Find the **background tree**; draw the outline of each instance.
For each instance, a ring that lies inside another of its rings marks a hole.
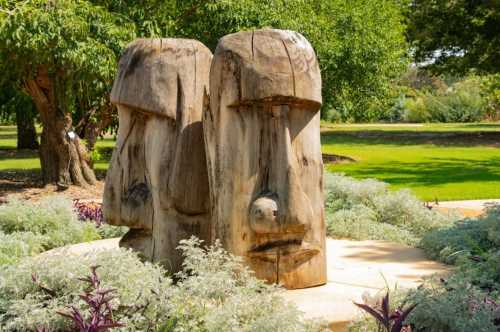
[[[134,37],[135,29],[129,20],[119,15],[113,15],[99,6],[94,5],[86,1],[72,0],[44,1],[38,0],[6,1],[2,3],[0,34],[0,69],[16,79],[19,87],[31,97],[38,112],[43,129],[41,134],[40,155],[43,178],[45,182],[54,182],[64,186],[71,184],[83,185],[95,183],[95,177],[89,165],[86,150],[72,129],[72,115],[77,107],[77,96],[82,93],[92,99],[103,96],[103,92],[110,88],[116,68],[116,60],[123,46]]]
[[[16,123],[17,131],[17,149],[37,149],[39,145],[35,125],[36,111],[31,99],[26,95],[7,82],[5,85],[0,87],[0,118],[7,122],[11,121]]]
[[[88,148],[92,149],[98,136],[108,127],[117,125],[108,95],[122,47],[136,37],[182,37],[198,39],[214,50],[219,38],[231,32],[262,27],[272,27],[299,31],[310,40],[318,55],[323,76],[324,117],[334,117],[346,121],[367,121],[385,116],[391,99],[391,82],[406,66],[404,29],[400,7],[397,0],[358,0],[352,1],[334,0],[107,0],[0,0],[0,69],[4,74],[0,80],[9,78],[9,84],[29,95],[33,101],[43,129],[39,149],[44,182],[56,182],[62,185],[94,183],[94,175],[88,163],[86,152],[78,137],[86,138]],[[19,115],[29,115],[28,108],[18,108]]]
[[[445,1],[433,0],[413,0],[407,10],[408,21],[409,25],[408,32],[408,38],[414,49],[416,62],[429,62],[428,68],[437,73],[452,73],[463,74],[474,68],[478,73],[495,73],[500,71],[500,2],[495,0],[474,1],[466,0]]]
[[[378,1],[364,0],[347,1],[341,0],[228,0],[221,1],[185,0],[177,2],[173,27],[176,35],[198,39],[214,50],[219,38],[229,33],[252,28],[269,27],[295,30],[302,33],[311,42],[317,53],[322,71],[324,106],[322,112],[323,117],[335,116],[343,121],[368,121],[382,117],[388,112],[391,96],[391,81],[402,73],[407,67],[406,54],[407,45],[405,41],[403,17],[399,3],[394,0],[382,0]]]

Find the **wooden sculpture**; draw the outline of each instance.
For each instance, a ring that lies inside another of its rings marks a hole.
[[[212,56],[211,52],[198,41],[181,39],[140,39],[129,45],[120,59],[118,71],[111,94],[111,102],[117,105],[119,116],[119,126],[117,142],[107,175],[103,203],[104,217],[109,224],[129,226],[130,230],[120,242],[120,246],[133,248],[141,252],[145,258],[155,262],[160,262],[172,271],[180,270],[181,257],[176,248],[180,240],[194,235],[205,240],[209,239],[209,217],[208,182],[201,120],[205,92],[208,88],[209,72]]]
[[[269,29],[229,34],[220,40],[214,55],[210,76],[210,102],[203,114],[203,124],[207,156],[212,216],[211,227],[211,240],[220,239],[224,247],[234,254],[244,257],[245,262],[255,271],[257,277],[292,288],[301,288],[324,284],[326,280],[325,232],[322,183],[323,168],[320,141],[321,78],[318,64],[314,51],[308,41],[297,32]]]

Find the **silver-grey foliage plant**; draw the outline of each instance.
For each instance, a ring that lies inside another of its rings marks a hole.
[[[349,238],[359,240],[387,240],[412,245],[417,245],[421,237],[430,230],[448,225],[458,218],[458,215],[443,213],[429,209],[408,190],[390,191],[387,183],[372,179],[358,180],[339,174],[326,173],[325,178],[325,201],[327,230],[329,235],[340,238]]]
[[[116,331],[221,331],[321,331],[321,326],[303,319],[297,309],[283,300],[278,287],[267,285],[257,279],[241,264],[240,259],[228,254],[218,243],[207,249],[202,248],[199,240],[193,238],[183,242],[180,248],[186,257],[183,271],[177,275],[178,282],[174,285],[165,270],[157,265],[142,262],[135,253],[122,249],[95,251],[79,257],[64,251],[53,254],[44,254],[22,260],[19,264],[9,266],[0,271],[0,331],[25,331],[43,328],[49,331],[65,331],[71,323],[55,312],[64,310],[69,305],[73,305],[85,313],[85,304],[79,297],[86,285],[77,279],[87,275],[91,266],[99,265],[99,275],[103,287],[116,289],[112,303],[115,320],[125,325]],[[34,273],[39,283],[57,295],[52,297],[31,280]]]

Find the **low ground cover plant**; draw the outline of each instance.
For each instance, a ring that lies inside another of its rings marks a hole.
[[[483,215],[477,218],[468,218],[458,221],[443,228],[430,232],[423,237],[421,244],[422,247],[430,257],[451,264],[455,263],[460,257],[469,257],[472,255],[483,255],[490,251],[500,247],[500,205],[494,205],[489,207]]]
[[[80,221],[71,200],[58,196],[50,196],[38,202],[12,200],[0,206],[0,265],[13,264],[23,257],[30,256],[54,248],[65,245],[124,235],[125,228],[115,227],[100,223]]]
[[[339,174],[333,174],[327,173],[325,177],[325,201],[327,232],[329,236],[340,238],[348,238],[358,240],[387,240],[414,246],[418,244],[422,236],[431,230],[450,225],[459,217],[453,214],[446,214],[427,208],[424,203],[418,200],[411,191],[407,190],[390,191],[388,184],[372,179],[358,180]]]
[[[435,277],[430,279],[417,289],[413,290],[399,290],[391,292],[391,297],[394,299],[390,305],[391,308],[413,308],[403,322],[402,332],[468,332],[474,331],[487,332],[497,332],[500,325],[500,307],[499,303],[492,294],[470,284],[470,280],[464,279],[463,275],[457,274],[445,279]],[[360,317],[349,325],[349,332],[364,332],[385,331],[380,319],[374,318],[371,314],[363,313]],[[375,308],[380,308],[380,304],[375,304]]]
[[[98,265],[99,289],[113,289],[113,298],[108,302],[113,311],[113,322],[118,322],[123,326],[112,329],[118,331],[293,331],[318,331],[322,329],[319,325],[304,320],[296,308],[286,303],[279,295],[280,290],[274,286],[267,285],[256,279],[250,271],[242,266],[240,259],[229,254],[217,244],[207,249],[202,247],[199,240],[194,238],[184,241],[180,247],[186,257],[183,271],[176,276],[178,282],[174,284],[165,270],[157,265],[141,261],[135,253],[122,249],[107,250],[89,253],[74,260],[65,253],[26,258],[16,265],[11,265],[0,271],[0,327],[5,331],[25,331],[37,329],[47,331],[67,331],[74,327],[73,321],[56,312],[68,312],[69,305],[88,318],[88,303],[79,296],[86,291],[86,285],[77,279],[89,274],[89,268]],[[32,280],[36,274],[36,283]]]
[[[466,219],[447,226],[443,229],[433,230],[424,236],[421,245],[430,256],[456,266],[445,276],[436,276],[427,280],[419,288],[400,294],[401,301],[417,305],[409,315],[405,323],[411,325],[412,332],[467,332],[471,331],[496,332],[500,329],[500,206],[491,206],[484,215],[476,219]],[[352,331],[367,331],[376,324],[374,320],[365,316],[352,325]]]

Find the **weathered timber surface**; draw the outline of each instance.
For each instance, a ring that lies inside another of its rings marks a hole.
[[[173,272],[179,270],[182,262],[180,254],[176,248],[180,240],[194,235],[205,240],[209,240],[209,214],[208,181],[201,120],[204,98],[208,91],[209,73],[212,55],[204,45],[194,40],[178,39],[139,39],[128,46],[120,60],[117,76],[111,94],[111,101],[118,106],[119,126],[117,142],[107,174],[103,203],[104,217],[109,224],[129,226],[130,230],[120,242],[121,246],[134,248],[142,253],[146,259],[161,263]]]
[[[220,239],[226,249],[235,254],[244,257],[245,261],[256,273],[257,277],[292,288],[301,288],[324,284],[326,280],[325,232],[322,183],[323,169],[320,141],[321,78],[318,64],[314,51],[308,41],[297,32],[269,29],[229,34],[220,40],[214,55],[210,75],[210,101],[206,106],[203,117],[203,123],[210,187],[211,211],[211,240]]]

